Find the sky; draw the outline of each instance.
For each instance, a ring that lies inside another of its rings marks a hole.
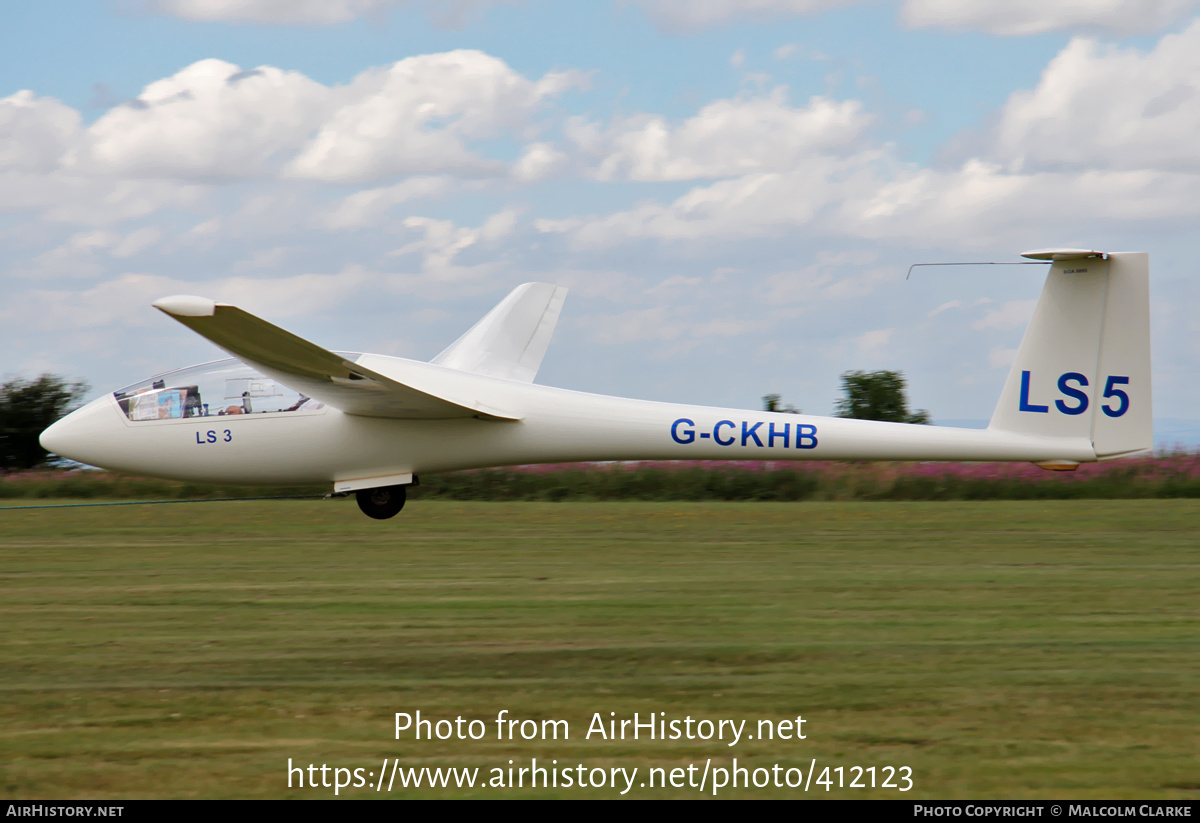
[[[1071,247],[1150,252],[1155,418],[1200,421],[1200,282],[1191,243],[1200,237],[1200,0],[527,0],[65,0],[11,5],[0,37],[0,371],[6,377],[55,373],[88,381],[95,396],[163,371],[224,356],[209,343],[150,307],[163,295],[194,294],[236,304],[328,348],[431,359],[521,282],[555,282],[571,290],[537,382],[585,391],[716,406],[759,408],[769,392],[810,414],[831,414],[846,370],[903,370],[911,404],[939,421],[988,419],[1040,290],[1044,267],[970,266],[908,269],[915,262],[1015,261],[1029,248]]]

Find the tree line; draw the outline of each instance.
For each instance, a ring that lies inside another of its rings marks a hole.
[[[0,470],[8,471],[34,468],[47,462],[49,455],[37,440],[41,432],[81,403],[90,387],[83,381],[71,382],[54,374],[43,374],[36,378],[27,380],[16,378],[0,385]]]
[[[928,410],[909,411],[906,384],[903,372],[886,370],[869,372],[854,370],[841,374],[842,396],[836,403],[834,417],[918,424],[932,424]],[[768,394],[762,397],[764,411],[798,414],[802,411],[789,404],[784,404],[780,394]]]

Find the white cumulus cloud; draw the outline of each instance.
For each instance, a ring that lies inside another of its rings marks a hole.
[[[513,0],[426,0],[422,4],[409,0],[151,0],[150,7],[162,13],[192,21],[320,26],[343,23],[362,18],[379,18],[393,8],[418,5],[423,6],[435,24],[452,28],[460,27],[487,8],[508,3]]]
[[[499,59],[479,51],[464,50],[406,58],[388,67],[364,72],[337,93],[337,108],[286,170],[293,177],[343,183],[360,183],[392,175],[452,173],[468,175],[499,174],[503,164],[482,157],[467,146],[468,140],[490,138],[524,125],[541,101],[574,85],[586,84],[586,75],[579,72],[551,73],[536,81],[528,80]]]
[[[790,173],[752,174],[695,188],[668,205],[646,201],[629,210],[603,216],[534,221],[535,229],[548,233],[567,233],[576,246],[586,248],[604,247],[639,238],[653,238],[661,240],[728,239],[772,235],[788,228],[808,224],[831,197],[830,179],[840,164],[829,158],[817,158],[801,163]]]
[[[977,247],[982,243],[1053,244],[1067,232],[1098,232],[1102,226],[1200,213],[1200,201],[1195,196],[1198,180],[1192,176],[1142,170],[1128,171],[1087,170],[1067,172],[1017,173],[975,158],[954,169],[943,171],[884,165],[870,171],[856,191],[846,187],[841,204],[827,216],[829,227],[856,236],[904,241],[920,237]]]
[[[491,264],[470,267],[458,264],[455,259],[463,251],[478,244],[493,244],[509,235],[516,229],[520,212],[517,207],[507,207],[489,216],[479,227],[460,226],[451,221],[418,216],[409,217],[403,220],[403,226],[410,231],[421,233],[421,237],[391,252],[388,256],[397,257],[418,253],[422,254],[422,272],[436,278],[450,280],[479,276],[490,270]]]
[[[385,219],[390,209],[403,203],[445,194],[453,188],[453,181],[447,177],[419,176],[412,177],[393,185],[362,190],[341,199],[331,206],[320,218],[321,225],[332,230],[355,229],[376,225]]]
[[[895,328],[884,328],[869,331],[855,338],[854,342],[858,347],[859,351],[863,353],[869,353],[877,351],[887,346],[890,342],[892,336],[896,330]]]
[[[530,119],[543,103],[568,89],[587,86],[588,74],[579,71],[551,72],[537,79],[526,78],[501,60],[478,51],[464,50],[406,58],[391,65],[364,71],[344,86],[328,87],[294,71],[265,66],[247,70],[219,59],[203,59],[145,87],[135,99],[113,108],[83,131],[79,113],[57,101],[24,92],[0,100],[0,174],[43,175],[60,171],[70,176],[132,180],[164,179],[215,182],[283,177],[333,183],[368,184],[403,175],[455,174],[474,177],[506,174],[509,166],[480,152],[480,141],[513,136],[522,139],[536,131]],[[517,181],[530,182],[555,172],[565,158],[548,143],[532,143],[511,170]],[[0,199],[26,203],[21,191],[38,187],[15,179]]]
[[[606,133],[577,124],[571,133],[582,150],[601,155],[595,174],[601,180],[625,178],[644,181],[675,181],[732,176],[789,169],[807,156],[822,151],[847,151],[873,120],[856,100],[838,101],[816,96],[800,109],[790,105],[785,87],[776,88],[767,97],[717,100],[675,127],[658,115],[645,115],[616,122]]]
[[[933,27],[980,30],[997,35],[1027,35],[1066,29],[1100,29],[1124,36],[1159,31],[1183,18],[1200,4],[1195,0],[1062,0],[1054,3],[1043,0],[906,0],[901,11],[902,22],[913,27]]]
[[[533,182],[550,177],[564,167],[568,159],[566,155],[549,143],[540,142],[530,144],[514,166],[512,172],[514,178],[522,182]]]
[[[345,22],[361,17],[380,13],[397,4],[397,0],[153,0],[150,6],[161,12],[187,20],[210,22],[243,22],[273,24],[325,25]]]
[[[996,158],[1014,167],[1147,169],[1200,171],[1200,154],[1196,148],[1196,134],[1200,132],[1200,21],[1180,33],[1164,36],[1151,51],[1110,46],[1088,39],[1076,38],[1046,67],[1036,88],[1014,93],[1004,107],[995,134]]]
[[[32,91],[24,90],[0,100],[0,170],[17,168],[32,171],[44,171],[54,168],[62,156],[79,138],[81,117],[77,111],[52,98],[36,96]]]
[[[694,30],[716,26],[731,20],[747,19],[764,20],[791,15],[809,15],[835,8],[860,4],[870,0],[636,0],[650,19],[662,28],[674,31]]]
[[[1010,301],[1002,304],[995,309],[988,310],[983,318],[975,322],[972,327],[978,330],[991,329],[1006,330],[1021,327],[1027,324],[1032,315],[1036,305],[1037,300],[1023,300],[1019,301]]]
[[[1042,0],[904,0],[899,9],[900,20],[906,25],[914,28],[933,27],[955,30],[977,30],[998,35],[1028,35],[1060,30],[1101,30],[1123,35],[1160,31],[1184,18],[1200,4],[1200,0],[1059,0],[1053,3]],[[765,21],[784,17],[809,16],[839,8],[883,2],[879,0],[634,0],[660,28],[670,31],[693,31],[746,21]]]
[[[81,170],[142,177],[232,178],[270,173],[274,161],[297,150],[327,113],[332,101],[329,89],[299,73],[266,66],[244,71],[235,65],[216,59],[206,59],[188,66],[172,76],[149,84],[135,100],[110,110],[88,129],[87,139],[74,164]]]

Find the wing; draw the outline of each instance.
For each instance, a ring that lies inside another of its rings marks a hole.
[[[419,419],[470,417],[498,420],[516,420],[521,418],[473,401],[464,402],[447,396],[444,390],[432,392],[373,371],[265,321],[237,307],[191,296],[174,296],[155,301],[154,306],[239,359],[295,390],[350,414],[373,417]]]
[[[543,283],[527,283],[518,287],[461,337],[433,359],[431,363],[474,373],[532,383],[545,354],[566,297],[566,288]]]

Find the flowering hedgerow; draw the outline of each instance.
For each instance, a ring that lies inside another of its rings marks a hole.
[[[516,466],[424,476],[411,494],[414,499],[513,500],[943,500],[1200,497],[1200,452],[1179,451],[1169,454],[1084,464],[1071,472],[1050,472],[1028,463],[914,463],[732,461],[650,461]],[[143,499],[256,496],[326,492],[328,487],[240,487],[171,482],[90,470],[20,472],[0,477],[0,498],[139,498]]]
[[[1028,463],[878,463],[856,462],[660,461],[524,466],[453,473],[426,479],[414,496],[437,498],[509,500],[513,499],[784,500],[940,500],[1174,497],[1200,497],[1200,453],[1182,453],[1081,465],[1073,472],[1050,472]]]

